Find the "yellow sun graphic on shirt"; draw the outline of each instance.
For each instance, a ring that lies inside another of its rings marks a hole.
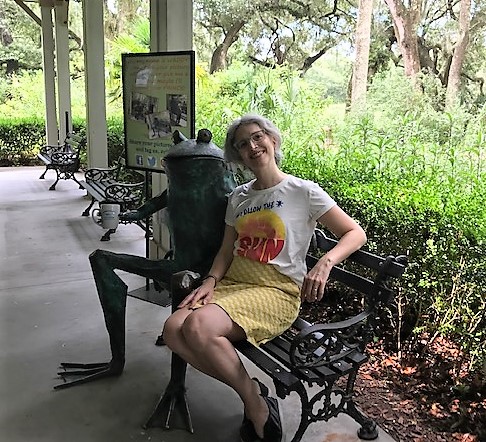
[[[238,255],[264,263],[268,262],[276,257],[282,249],[285,241],[285,226],[280,217],[274,212],[270,210],[264,210],[248,214],[237,219],[235,224],[235,228],[238,233],[237,246],[236,251]]]

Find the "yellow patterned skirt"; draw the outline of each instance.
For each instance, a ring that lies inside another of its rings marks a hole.
[[[297,284],[288,277],[278,272],[273,265],[264,264],[245,258],[235,256],[223,280],[219,282],[214,292],[214,296],[211,302],[223,308],[233,321],[243,328],[249,341],[255,345],[260,345],[277,336],[290,327],[298,316],[300,305],[300,290]]]

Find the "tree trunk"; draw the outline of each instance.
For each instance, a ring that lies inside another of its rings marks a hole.
[[[461,80],[461,73],[466,51],[469,41],[471,0],[461,0],[459,19],[459,29],[458,38],[454,50],[448,77],[446,93],[446,108],[449,108],[458,102],[459,92]]]
[[[373,7],[373,0],[359,0],[359,7],[358,18],[355,36],[356,59],[353,68],[351,91],[351,110],[357,110],[358,107],[365,104],[368,79],[368,71],[371,35],[371,27]]]
[[[241,30],[245,23],[244,21],[238,21],[232,25],[228,31],[225,35],[223,42],[219,45],[213,53],[210,66],[210,74],[211,74],[217,71],[225,70],[227,66],[227,57],[228,51],[232,44],[237,40],[239,31]]]
[[[415,81],[417,75],[420,71],[420,63],[417,39],[417,26],[420,20],[421,0],[410,0],[410,8],[406,8],[401,0],[384,0],[390,11],[393,20],[395,33],[404,65],[405,75]]]
[[[108,1],[104,0],[104,10],[106,11],[105,24],[105,30],[109,39],[111,40],[124,33],[130,33],[130,25],[134,20],[137,15],[137,10],[140,5],[140,0],[118,0],[113,4],[116,8],[116,12],[111,11],[108,7]]]

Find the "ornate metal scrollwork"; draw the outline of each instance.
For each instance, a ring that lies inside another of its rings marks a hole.
[[[364,312],[348,320],[329,324],[317,324],[301,331],[293,340],[290,351],[290,358],[292,365],[298,368],[309,368],[325,366],[343,358],[352,353],[357,349],[362,351],[363,343],[363,332],[366,327],[366,321],[368,313]]]
[[[143,183],[135,184],[129,184],[115,183],[108,186],[105,190],[106,200],[109,201],[114,201],[127,203],[134,202],[138,202],[140,198],[140,192],[142,192],[142,187]]]
[[[117,168],[100,169],[98,168],[90,168],[85,173],[85,177],[86,181],[110,181],[110,180],[114,181],[116,177],[117,172]]]
[[[345,410],[347,402],[347,396],[344,390],[337,388],[331,388],[331,385],[327,385],[326,388],[322,389],[309,400],[309,417],[311,421],[327,421]]]

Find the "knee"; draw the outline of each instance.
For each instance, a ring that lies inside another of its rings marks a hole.
[[[181,344],[186,348],[188,347],[194,350],[198,350],[204,347],[208,342],[211,336],[211,322],[201,310],[198,310],[193,312],[183,319],[176,314],[174,314],[168,317],[164,325],[162,335],[165,343],[172,351],[176,352]]]
[[[206,344],[209,337],[209,331],[205,317],[202,311],[197,311],[192,314],[188,316],[182,325],[181,332],[184,337],[185,341],[192,347],[196,349],[201,348]]]
[[[173,352],[177,346],[177,342],[179,342],[182,335],[181,332],[181,325],[179,321],[171,315],[167,319],[164,324],[162,334],[163,340],[166,346],[170,348]]]

